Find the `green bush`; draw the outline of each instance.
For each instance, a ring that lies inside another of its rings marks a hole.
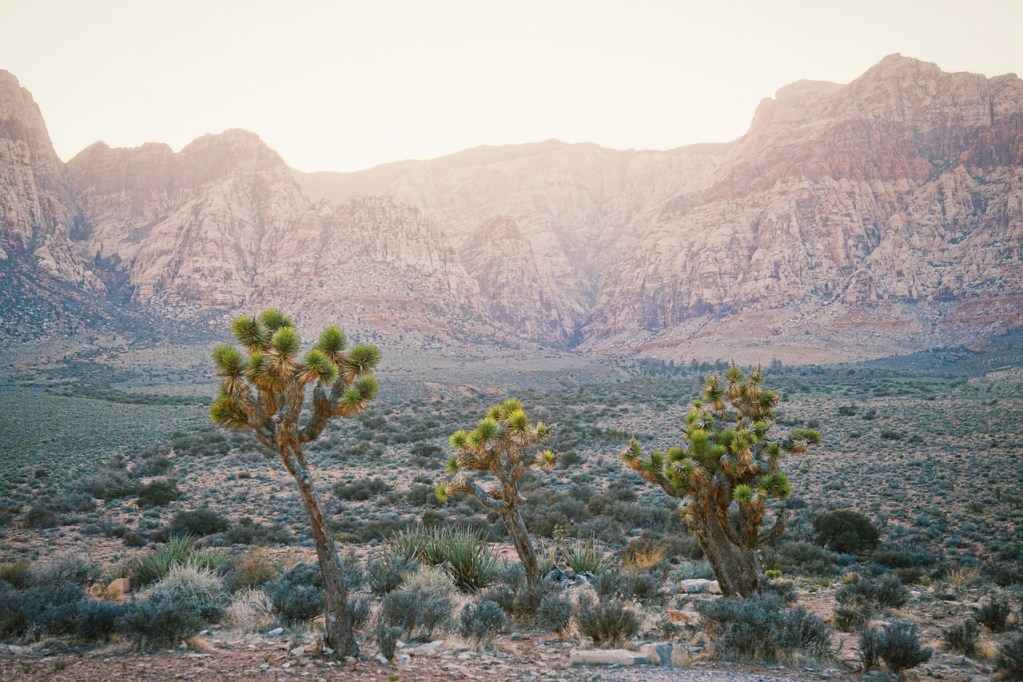
[[[1011,614],[1011,606],[1006,598],[997,596],[993,596],[988,603],[982,605],[974,611],[974,616],[978,622],[986,626],[993,632],[1003,632],[1007,627],[1008,619]]]
[[[830,630],[823,620],[801,608],[785,609],[783,599],[775,594],[763,593],[747,599],[728,598],[703,603],[697,608],[708,618],[720,625],[720,635],[716,648],[716,656],[726,660],[779,662],[792,653],[798,651],[818,657],[824,656],[830,648],[831,638]]]
[[[177,487],[175,481],[169,480],[163,481],[155,481],[147,485],[142,486],[138,491],[137,504],[140,508],[159,507],[166,506],[180,497],[180,492]]]
[[[336,483],[333,489],[335,494],[340,500],[353,501],[364,501],[387,492],[390,488],[385,482],[378,478],[370,478],[348,483]]]
[[[488,646],[504,627],[507,621],[507,616],[498,604],[491,600],[483,599],[473,604],[466,604],[461,613],[459,632],[465,639],[478,647]]]
[[[879,543],[879,531],[865,515],[849,510],[835,510],[817,516],[812,523],[816,543],[837,552],[853,554],[871,550]]]
[[[291,623],[306,621],[322,614],[326,606],[326,599],[323,586],[322,574],[318,566],[307,563],[299,563],[284,573],[275,581],[267,592],[276,611],[284,622]]]
[[[976,653],[977,643],[980,633],[980,629],[976,622],[972,619],[968,619],[962,623],[951,627],[943,633],[943,638],[946,648],[951,650],[960,652],[968,656],[972,656]]]
[[[875,667],[878,659],[882,660],[890,671],[900,676],[906,670],[930,660],[932,649],[921,647],[916,627],[909,623],[898,621],[887,626],[881,632],[871,629],[864,630],[860,636],[860,647],[865,671]]]
[[[544,595],[536,611],[536,624],[545,630],[560,633],[568,627],[572,614],[572,601],[553,592]]]
[[[900,607],[906,604],[909,598],[909,591],[897,576],[889,573],[876,578],[865,578],[857,575],[849,582],[840,586],[836,592],[836,600],[840,605],[864,607],[874,610],[887,607]]]
[[[205,622],[199,613],[174,602],[162,600],[136,601],[124,611],[117,623],[117,631],[137,646],[145,648],[160,647],[175,647],[184,640],[196,634],[205,627]]]
[[[42,505],[33,505],[25,514],[22,520],[23,528],[34,529],[52,528],[60,525],[61,517],[54,511]]]
[[[204,507],[194,511],[181,511],[174,515],[170,525],[170,532],[175,535],[191,535],[202,537],[225,531],[230,526],[229,521],[212,510]]]
[[[397,642],[402,633],[402,628],[394,626],[389,626],[381,621],[376,627],[374,632],[377,643],[381,653],[388,662],[393,661]]]
[[[608,600],[596,601],[584,596],[579,599],[576,617],[580,633],[593,639],[597,646],[615,646],[636,635],[639,629],[640,621],[637,615],[617,600]]]
[[[15,560],[17,561],[0,564],[0,583],[6,583],[15,588],[19,589],[28,587],[32,581],[31,565],[29,561],[24,559]]]
[[[386,625],[400,628],[407,639],[416,636],[430,639],[437,630],[446,629],[450,622],[452,605],[450,598],[442,594],[417,590],[403,590],[391,591],[383,598],[380,615],[381,622]]]
[[[377,596],[382,596],[398,588],[407,574],[415,571],[419,568],[419,564],[416,560],[390,553],[381,556],[370,558],[367,562],[367,576],[371,593]]]
[[[1003,642],[1000,646],[996,658],[996,664],[999,671],[1003,674],[1004,679],[1013,680],[1023,680],[1023,634],[1018,634]]]

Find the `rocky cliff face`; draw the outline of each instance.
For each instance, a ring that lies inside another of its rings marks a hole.
[[[787,86],[759,106],[747,135],[733,143],[665,151],[614,151],[587,144],[544,143],[475,149],[431,161],[408,161],[350,174],[299,174],[250,132],[234,131],[203,137],[177,153],[159,143],[128,150],[93,144],[63,167],[53,154],[37,107],[9,75],[0,75],[0,257],[28,259],[57,277],[185,319],[279,304],[313,326],[336,321],[403,343],[527,339],[599,352],[628,352],[675,358],[699,356],[816,361],[885,354],[969,339],[1019,325],[1023,296],[1023,83],[1017,77],[943,73],[937,66],[893,55],[848,85],[803,81]],[[19,282],[31,284],[31,272],[22,267]]]
[[[111,281],[123,280],[131,300],[158,307],[174,317],[188,317],[207,311],[234,311],[272,305],[286,307],[302,321],[321,324],[354,320],[366,326],[398,335],[400,324],[452,333],[451,315],[478,314],[477,288],[442,235],[417,210],[386,197],[357,197],[341,204],[322,202],[314,206],[302,193],[282,159],[251,132],[229,131],[197,140],[176,154],[164,145],[150,144],[134,149],[111,149],[102,143],[91,146],[67,163],[73,187],[92,224],[91,234],[80,245],[81,254],[104,265]]]
[[[63,165],[54,152],[41,112],[29,92],[20,86],[16,78],[6,71],[0,71],[0,260],[28,258],[31,266],[41,267],[44,271],[62,280],[84,285],[89,290],[101,292],[103,285],[75,255],[71,240],[82,238],[88,231],[87,223],[78,208]]]
[[[463,266],[474,275],[484,295],[484,302],[508,329],[532,339],[556,344],[578,341],[578,331],[593,306],[610,269],[635,246],[642,230],[666,199],[678,204],[697,202],[729,145],[703,145],[669,151],[614,151],[591,144],[568,144],[552,140],[543,143],[476,148],[431,161],[405,161],[355,173],[295,174],[304,191],[315,199],[343,200],[358,194],[387,195],[420,208],[458,249]],[[502,225],[509,218],[526,246],[505,258],[497,258],[498,249],[481,244],[489,225]],[[505,291],[498,281],[529,283],[528,297],[516,301],[489,298]]]
[[[600,347],[600,337],[627,346],[630,333],[647,342],[710,316],[749,316],[750,312],[777,311],[772,333],[783,334],[790,311],[809,306],[800,317],[800,333],[821,321],[821,311],[845,316],[878,305],[916,306],[904,319],[924,317],[938,327],[956,314],[944,303],[977,299],[997,300],[1003,323],[1009,324],[1019,305],[1004,305],[1006,298],[1023,299],[1021,148],[1023,141],[1023,82],[1011,75],[990,79],[971,74],[947,74],[932,65],[894,55],[846,86],[803,82],[780,90],[775,99],[761,103],[749,132],[724,159],[702,203],[682,211],[662,211],[649,226],[633,253],[615,268],[586,327],[591,347]],[[912,332],[929,333],[914,321]]]

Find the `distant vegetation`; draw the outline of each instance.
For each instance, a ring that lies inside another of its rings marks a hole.
[[[586,369],[558,370],[557,357],[505,380],[479,371],[464,378],[458,361],[419,359],[400,369],[382,368],[380,397],[363,412],[326,428],[303,452],[318,484],[329,533],[342,548],[361,546],[365,558],[340,557],[359,640],[380,649],[407,637],[459,631],[481,649],[510,629],[581,632],[605,646],[632,638],[634,619],[700,602],[681,590],[682,581],[715,577],[702,546],[683,524],[675,500],[640,480],[617,459],[633,438],[646,454],[676,447],[690,401],[702,392],[706,374],[728,370],[728,363],[623,362]],[[891,625],[865,634],[864,665],[897,669],[969,650],[1008,672],[1019,666],[1020,591],[1023,587],[1022,494],[1023,380],[1015,345],[987,353],[949,350],[911,359],[828,367],[770,367],[765,378],[781,398],[774,410],[779,432],[821,430],[820,450],[779,464],[791,481],[787,528],[777,542],[764,546],[761,592],[779,596],[786,607],[770,610],[763,597],[699,614],[711,630],[640,632],[643,638],[707,637],[721,658],[788,662],[817,656],[841,637],[856,639],[880,618]],[[25,642],[44,633],[89,641],[121,637],[139,647],[164,647],[215,623],[255,631],[292,626],[323,610],[316,594],[291,591],[294,566],[311,560],[313,540],[304,507],[266,447],[244,433],[224,433],[205,422],[213,370],[198,357],[208,347],[163,360],[143,346],[106,354],[88,350],[43,372],[27,373],[35,359],[14,354],[0,370],[0,437],[7,450],[0,485],[0,637]],[[581,605],[566,579],[530,581],[518,562],[495,559],[491,543],[512,540],[499,513],[457,489],[445,506],[436,497],[452,432],[513,395],[530,407],[530,419],[551,426],[547,447],[558,454],[552,469],[528,469],[518,481],[523,522],[534,544],[539,575],[587,576],[593,599]],[[808,593],[834,595],[833,615],[825,625],[803,615],[790,602]],[[133,578],[136,602],[122,603],[87,594],[121,576]],[[118,547],[126,558],[96,566],[86,559],[94,542]],[[943,619],[940,627],[896,628],[910,608]],[[73,546],[81,559],[56,561],[48,545]],[[134,400],[149,396],[175,396],[175,400]]]

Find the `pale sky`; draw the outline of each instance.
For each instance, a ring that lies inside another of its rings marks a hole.
[[[177,150],[200,135],[240,127],[254,132],[299,170],[354,170],[408,158],[431,158],[483,144],[523,143],[557,138],[567,142],[595,142],[605,147],[668,149],[692,143],[729,141],[745,133],[758,102],[793,80],[808,79],[848,82],[893,51],[939,64],[942,69],[995,75],[1023,72],[1023,0],[725,0],[694,2],[679,0],[335,0],[0,0],[0,68],[12,72],[40,105],[57,152],[65,161],[98,139],[117,147],[164,141]]]

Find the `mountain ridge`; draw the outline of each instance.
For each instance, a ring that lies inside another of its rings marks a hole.
[[[41,114],[10,74],[0,86],[0,172],[4,180],[2,247],[21,258],[42,209],[51,226],[32,257],[56,277],[184,319],[226,315],[270,302],[325,321],[332,313],[411,345],[461,338],[468,343],[543,343],[600,353],[634,353],[676,359],[753,347],[753,354],[810,352],[828,341],[838,357],[868,357],[893,344],[915,349],[1018,327],[1023,295],[1023,83],[1016,77],[943,72],[934,64],[891,54],[849,84],[797,80],[760,102],[746,134],[732,143],[693,145],[672,150],[610,150],[591,143],[546,142],[478,147],[431,160],[402,161],[348,173],[300,173],[252,133],[235,129],[199,138],[177,152],[158,142],[124,150],[96,142],[62,165],[53,153]]]

